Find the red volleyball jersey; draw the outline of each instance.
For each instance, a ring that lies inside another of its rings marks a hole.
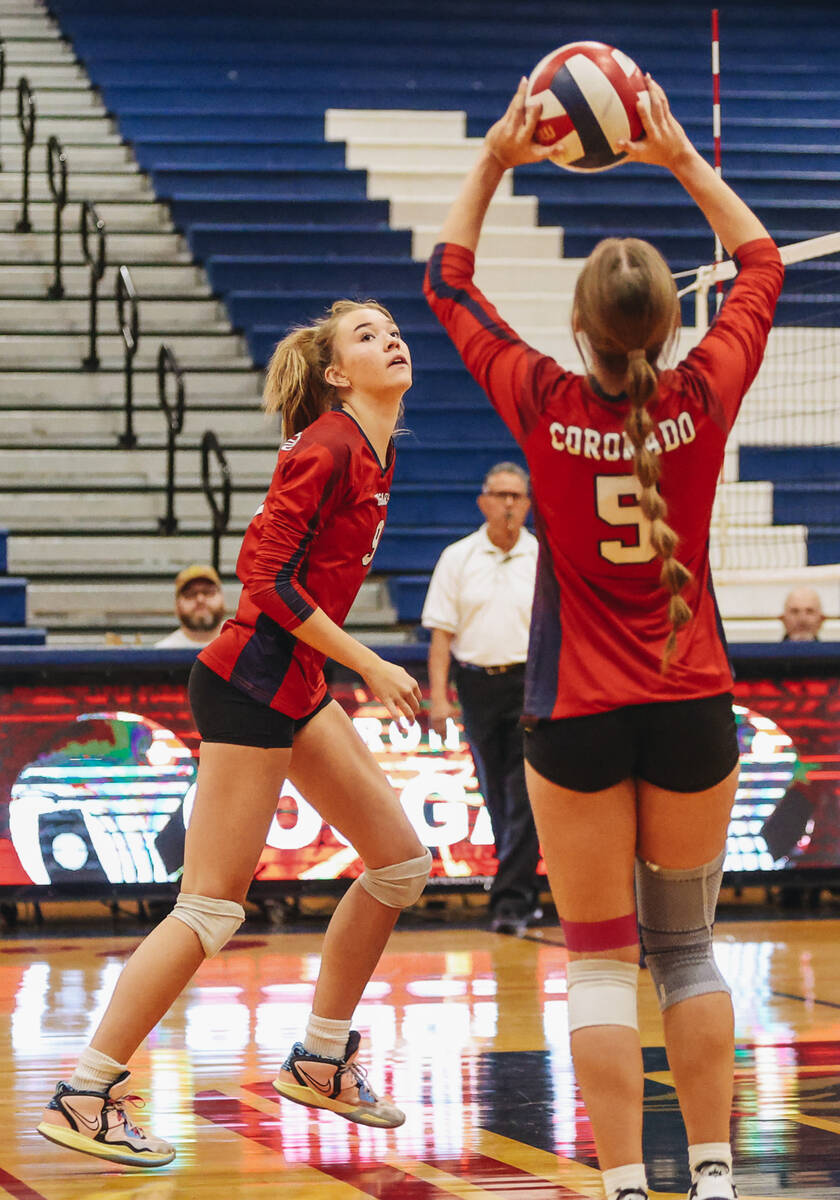
[[[591,714],[630,704],[710,696],[728,690],[733,684],[725,639],[715,599],[709,563],[709,533],[712,507],[726,441],[743,397],[759,368],[784,274],[778,251],[770,238],[745,243],[736,254],[740,271],[711,329],[677,368],[662,372],[650,446],[663,457],[659,488],[668,505],[667,521],[680,537],[677,556],[694,575],[683,593],[694,617],[678,635],[677,649],[666,674],[659,668],[670,627],[666,593],[659,583],[661,564],[649,542],[649,525],[638,504],[640,486],[632,471],[632,448],[622,432],[629,401],[597,394],[582,375],[570,372],[523,342],[473,284],[474,254],[453,243],[435,247],[424,282],[427,299],[465,361],[525,453],[531,471],[535,521],[540,550],[530,636],[525,712],[538,718],[556,718]]]
[[[282,445],[268,494],[247,529],[235,569],[243,586],[235,616],[198,656],[209,668],[258,700],[296,719],[310,713],[327,691],[322,669],[326,656],[296,638],[292,631],[318,608],[341,626],[368,572],[384,528],[394,466],[394,445],[390,444],[384,469],[358,423],[345,411],[331,411]]]

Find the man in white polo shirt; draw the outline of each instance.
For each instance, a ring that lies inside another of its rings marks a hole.
[[[476,503],[486,520],[480,529],[445,548],[433,572],[421,618],[423,626],[431,630],[428,664],[431,702],[430,724],[443,736],[447,720],[454,712],[449,689],[450,664],[461,707],[463,722],[494,831],[498,868],[490,893],[491,929],[520,934],[536,910],[539,845],[525,785],[522,732],[519,722],[523,709],[525,670],[538,548],[537,539],[523,527],[530,505],[528,475],[515,463],[501,462],[489,470]]]

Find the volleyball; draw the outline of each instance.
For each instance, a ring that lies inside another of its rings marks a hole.
[[[541,145],[556,147],[549,159],[559,166],[574,171],[602,171],[618,165],[626,155],[615,150],[617,142],[625,137],[635,141],[645,135],[636,107],[638,95],[646,90],[645,78],[636,63],[620,50],[599,42],[587,41],[567,44],[546,55],[533,70],[528,81],[527,100],[542,102],[542,113],[534,137]]]

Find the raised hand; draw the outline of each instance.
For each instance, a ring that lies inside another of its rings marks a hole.
[[[504,115],[488,130],[484,140],[485,147],[504,169],[519,165],[541,161],[548,158],[552,151],[552,146],[543,146],[533,140],[542,109],[541,102],[526,103],[527,80],[523,77]]]
[[[644,139],[637,141],[625,139],[618,142],[615,148],[626,153],[628,160],[657,165],[672,170],[687,158],[697,153],[681,126],[671,112],[667,97],[662,87],[646,73],[647,92],[640,94],[637,107],[646,135]]]

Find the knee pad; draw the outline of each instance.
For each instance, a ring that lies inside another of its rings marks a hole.
[[[213,957],[227,942],[237,930],[246,917],[242,905],[232,901],[182,893],[178,895],[175,906],[169,915],[176,918],[193,930],[198,937],[207,958]]]
[[[638,915],[642,944],[661,1010],[690,997],[715,992],[730,992],[713,957],[712,936],[715,910],[721,883],[725,850],[712,862],[690,869],[668,869],[636,859],[636,884]]]
[[[572,960],[567,963],[568,1017],[570,1033],[585,1027],[616,1025],[638,1030],[637,1001],[638,964],[599,958]]]
[[[427,848],[421,856],[404,862],[374,869],[366,868],[358,880],[367,892],[385,906],[400,909],[410,906],[418,900],[423,891],[432,866],[432,857]]]

